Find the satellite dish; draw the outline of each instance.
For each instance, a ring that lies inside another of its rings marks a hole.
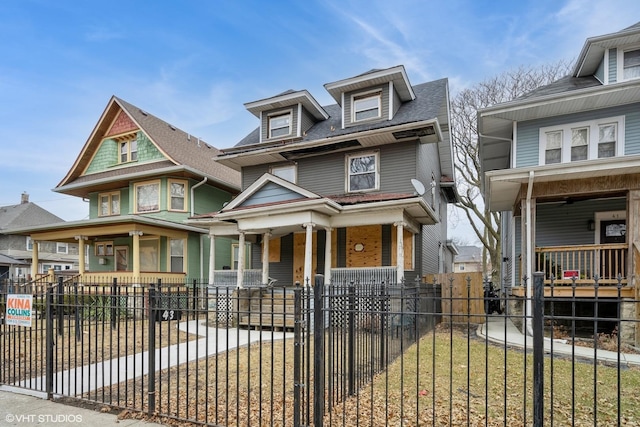
[[[425,191],[425,187],[424,186],[419,180],[415,179],[411,179],[411,183],[413,186],[417,194],[421,196],[424,195]]]

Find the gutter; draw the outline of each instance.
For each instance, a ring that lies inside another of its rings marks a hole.
[[[203,177],[205,178],[200,182],[191,187],[191,211],[190,216],[192,217],[194,216],[195,202],[195,196],[194,198],[196,188],[206,183],[208,179],[207,177]]]
[[[526,277],[530,280],[527,280],[526,295],[525,321],[526,325],[526,334],[533,337],[532,322],[532,291],[533,281],[532,250],[531,201],[534,178],[534,171],[529,171],[529,176],[526,201],[526,251],[527,255],[526,260]]]

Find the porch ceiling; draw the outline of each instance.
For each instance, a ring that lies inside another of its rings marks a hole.
[[[491,211],[509,211],[513,209],[522,185],[527,184],[531,173],[533,173],[534,187],[536,183],[561,182],[569,180],[590,179],[601,177],[610,177],[634,173],[638,173],[640,166],[640,155],[629,156],[563,164],[525,168],[490,171],[485,174],[485,200]]]

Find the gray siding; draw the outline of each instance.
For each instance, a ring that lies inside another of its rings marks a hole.
[[[604,61],[601,61],[595,73],[595,77],[601,82],[604,82],[605,75],[604,66]]]
[[[242,191],[248,187],[252,184],[265,173],[269,172],[269,165],[256,165],[258,166],[242,167]]]
[[[273,138],[273,140],[290,138],[298,135],[298,109],[297,105],[293,105],[293,106],[282,109],[278,109],[271,111],[266,111],[262,113],[261,136],[261,140],[265,141],[269,140],[268,136],[269,122],[269,116],[275,114],[282,112],[283,114],[291,110],[291,134],[283,137]]]
[[[596,212],[601,212],[621,210],[626,210],[626,199],[622,198],[615,199],[602,199],[579,201],[568,204],[557,203],[541,204],[536,206],[536,238],[535,247],[595,244],[595,232],[587,230],[588,221],[595,218]],[[522,240],[521,217],[514,217],[516,223],[514,244],[515,250],[515,259],[511,268],[516,268],[516,285],[522,276],[521,268]]]
[[[398,93],[397,93],[394,88],[393,93],[393,116],[395,116],[402,103],[402,102],[399,97]]]
[[[345,120],[344,124],[345,128],[356,124],[360,124],[364,122],[352,123],[351,119],[352,117],[352,96],[362,93],[368,93],[379,90],[381,91],[381,119],[378,120],[388,120],[389,114],[389,106],[390,102],[389,85],[382,85],[380,86],[373,86],[364,90],[353,91],[345,93],[344,98],[344,116]]]
[[[315,123],[314,119],[309,113],[306,109],[302,108],[301,127],[300,134],[297,136],[302,136],[302,134],[312,127]]]
[[[609,50],[609,83],[616,83],[617,81],[617,50],[618,49],[614,48]]]
[[[250,206],[268,203],[271,203],[299,199],[303,197],[299,194],[272,182],[268,182],[259,190],[242,203],[241,206]]]
[[[625,154],[640,153],[640,114],[638,111],[640,104],[633,104],[605,109],[535,120],[518,123],[518,135],[516,155],[516,167],[520,167],[537,166],[539,162],[539,131],[540,127],[554,126],[583,121],[596,120],[602,118],[625,115],[625,135],[624,148]]]

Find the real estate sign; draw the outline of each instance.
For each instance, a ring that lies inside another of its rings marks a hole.
[[[5,319],[5,323],[8,325],[13,325],[31,327],[32,325],[33,297],[29,294],[8,294],[7,297]]]

